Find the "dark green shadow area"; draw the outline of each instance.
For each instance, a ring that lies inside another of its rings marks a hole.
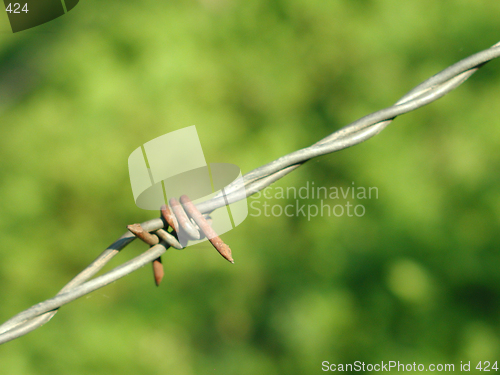
[[[8,0],[4,0],[5,8],[10,10],[7,12],[12,30],[14,33],[28,29],[42,24],[51,21],[65,13],[61,0],[26,0],[18,3]],[[68,11],[74,8],[78,2],[78,0],[66,0],[65,3],[67,11]]]
[[[69,12],[71,10],[78,4],[79,0],[64,0],[64,1],[66,5],[67,12]]]

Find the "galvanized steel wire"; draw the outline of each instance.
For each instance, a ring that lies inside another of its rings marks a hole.
[[[231,183],[220,193],[213,198],[197,205],[198,210],[202,213],[207,214],[229,203],[235,202],[258,192],[302,165],[310,159],[347,148],[363,142],[381,132],[397,116],[415,110],[440,98],[460,85],[486,63],[500,56],[500,42],[491,47],[468,57],[447,68],[415,87],[393,105],[363,117],[331,134],[309,147],[301,149],[279,158],[244,175],[242,180]],[[106,249],[86,268],[61,289],[56,296],[33,306],[15,316],[0,326],[0,344],[13,340],[39,327],[50,320],[57,312],[59,307],[106,285],[140,268],[161,256],[168,249],[164,243],[157,244],[138,256],[102,275],[91,279],[99,271],[122,249],[136,238],[131,232],[127,232]],[[159,217],[140,224],[147,231],[155,231],[164,227],[164,223]],[[246,194],[241,194],[243,187]]]

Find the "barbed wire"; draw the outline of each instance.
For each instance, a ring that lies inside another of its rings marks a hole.
[[[489,48],[468,57],[452,65],[415,87],[393,105],[363,117],[331,134],[307,148],[300,149],[253,170],[244,175],[242,179],[236,180],[211,199],[195,205],[202,214],[208,214],[217,209],[245,198],[263,189],[299,167],[310,159],[347,148],[365,141],[381,132],[397,116],[417,109],[442,97],[460,85],[486,63],[500,56],[500,42]],[[35,305],[16,315],[0,326],[0,344],[10,341],[28,333],[49,321],[57,312],[59,307],[115,281],[159,258],[171,245],[163,241],[151,247],[147,251],[104,274],[91,280],[111,259],[136,238],[134,234],[128,231],[104,251],[87,267],[62,288],[56,296]],[[168,226],[163,218],[156,218],[140,224],[146,232],[154,232]]]

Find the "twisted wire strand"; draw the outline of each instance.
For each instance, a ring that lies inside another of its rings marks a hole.
[[[486,63],[500,56],[500,42],[489,48],[468,57],[443,70],[412,89],[393,105],[363,117],[340,129],[310,146],[288,154],[245,174],[241,180],[236,180],[211,199],[195,205],[201,213],[207,214],[225,205],[245,198],[261,190],[301,166],[310,159],[350,147],[365,141],[381,132],[399,115],[415,110],[442,97],[460,85]],[[0,326],[0,345],[24,335],[46,323],[57,313],[59,307],[113,282],[155,260],[167,250],[168,245],[161,243],[151,247],[147,251],[98,277],[90,279],[99,271],[121,250],[136,238],[131,232],[127,231],[104,251],[86,268],[76,276],[54,297],[37,304],[16,315]],[[144,230],[151,232],[162,228],[166,225],[160,217],[141,223]]]

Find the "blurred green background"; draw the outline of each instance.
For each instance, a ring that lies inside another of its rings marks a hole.
[[[135,206],[129,181],[127,160],[130,153],[145,142],[177,129],[196,124],[207,161],[235,163],[245,172],[316,141],[357,118],[390,105],[417,84],[455,62],[500,41],[498,29],[499,2],[361,0],[325,1],[246,1],[224,0],[172,1],[83,0],[70,13],[44,25],[12,35],[5,14],[0,17],[0,288],[0,322],[51,296],[124,232],[126,225],[158,216]],[[328,187],[378,187],[378,199],[348,199],[352,205],[362,204],[367,212],[361,217],[325,217],[249,216],[239,227],[221,236],[232,247],[236,265],[227,264],[207,243],[168,253],[162,258],[167,272],[161,287],[155,288],[150,266],[61,308],[53,320],[32,333],[0,347],[1,374],[320,374],[323,360],[332,363],[399,361],[403,363],[452,363],[500,360],[500,175],[500,61],[493,60],[452,93],[430,105],[396,119],[383,133],[361,145],[311,161],[273,186],[300,188],[308,183]],[[146,250],[146,245],[136,242],[119,254],[104,271]],[[295,204],[293,198],[268,200],[269,205]],[[300,204],[320,204],[315,198]]]

